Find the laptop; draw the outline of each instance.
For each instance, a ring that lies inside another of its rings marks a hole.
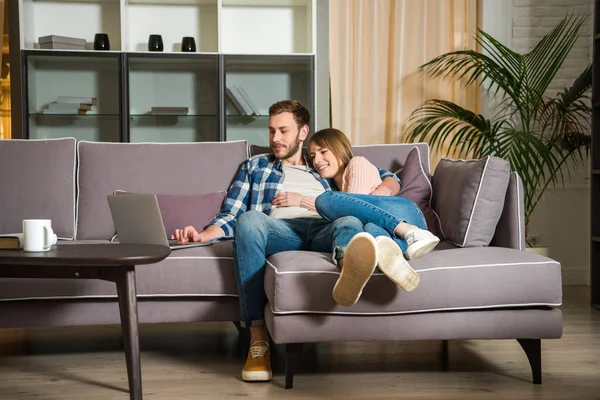
[[[107,198],[115,228],[120,243],[135,244],[153,244],[169,246],[172,250],[195,247],[211,246],[215,241],[199,243],[195,242],[182,244],[175,240],[170,240],[167,236],[156,196],[153,194],[127,194],[125,195],[108,195]]]

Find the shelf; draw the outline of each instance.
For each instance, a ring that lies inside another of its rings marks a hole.
[[[600,175],[600,169],[593,169],[592,171],[592,175]]]
[[[47,117],[52,118],[86,118],[99,117],[97,118],[104,117],[119,117],[119,114],[97,114],[99,113],[93,114],[54,114],[34,113],[29,114],[30,117],[43,118]]]
[[[268,53],[277,54],[314,53],[313,36],[313,13],[312,0],[223,0],[221,12],[221,51],[225,53]]]
[[[219,56],[215,54],[197,53],[165,53],[148,52],[144,53],[127,53],[126,56],[130,73],[134,73],[138,71],[173,72],[177,71],[192,72],[196,73],[201,72],[205,73],[210,72],[214,74],[216,79],[218,72]]]
[[[269,115],[245,115],[229,114],[225,114],[226,118],[269,118]]]
[[[600,243],[600,236],[593,236],[592,239],[592,241],[596,243]]]
[[[126,51],[134,51],[147,52],[149,35],[158,33],[162,37],[164,53],[179,53],[181,49],[181,42],[183,37],[194,37],[198,52],[218,52],[218,21],[219,13],[217,0],[207,1],[180,0],[174,1],[138,1],[126,0],[123,8],[124,30],[125,42],[123,46]]]
[[[73,56],[84,57],[98,57],[119,56],[123,53],[119,50],[101,50],[87,49],[83,50],[61,49],[41,49],[28,49],[23,51],[30,57],[33,56],[39,57],[37,56],[61,57],[59,56],[69,57]]]
[[[127,3],[137,5],[195,5],[214,5],[216,0],[129,0]]]
[[[224,61],[226,72],[232,71],[249,72],[276,72],[280,71],[293,72],[297,71],[308,72],[313,71],[313,56],[308,54],[288,55],[280,55],[232,54],[224,54]]]
[[[178,118],[217,118],[217,114],[213,115],[205,114],[207,115],[195,114],[130,114],[131,119],[132,118],[148,118],[152,117],[165,118],[171,118],[169,117]]]
[[[307,7],[311,6],[311,0],[223,0],[222,2],[223,6],[234,6],[257,7]]]
[[[38,37],[50,35],[56,35],[86,39],[86,49],[92,50],[95,33],[108,33],[111,50],[121,50],[121,18],[120,14],[121,6],[119,0],[103,0],[65,1],[59,0],[51,1],[23,0],[23,40],[25,49],[32,49],[39,48]]]

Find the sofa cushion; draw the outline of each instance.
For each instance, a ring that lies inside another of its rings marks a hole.
[[[73,240],[75,233],[75,171],[76,165],[75,150],[76,140],[71,138],[44,140],[0,140],[0,202],[0,234],[23,232],[22,219],[51,219],[53,229],[59,238]]]
[[[143,297],[157,298],[164,297],[188,297],[237,296],[237,289],[233,271],[232,242],[219,242],[211,246],[180,249],[172,251],[169,257],[158,263],[136,267],[136,281],[138,296]],[[0,278],[0,301],[7,301],[25,299],[57,299],[110,298],[116,296],[116,287],[114,283],[98,280],[52,279],[30,279]],[[59,245],[75,246],[81,243],[107,243],[107,241],[91,240],[65,242]]]
[[[220,211],[227,191],[219,191],[219,192],[203,194],[183,194],[179,195],[165,194],[156,194],[156,196],[166,233],[169,236],[174,233],[176,229],[180,229],[188,225],[201,229],[213,220]],[[115,190],[116,195],[132,194],[133,193],[121,190]]]
[[[118,189],[141,193],[198,194],[228,190],[241,163],[247,159],[247,141],[205,143],[113,143],[79,142],[78,198],[77,239],[110,239],[115,231],[106,196]]]
[[[456,160],[445,158],[440,161],[433,177],[433,195],[432,204],[440,219],[445,239],[461,247],[486,246],[490,244],[502,213],[510,176],[510,166],[507,160],[489,156],[478,160]]]
[[[421,159],[421,155],[417,147],[414,147],[409,153],[403,166],[396,174],[399,178],[401,182],[401,189],[398,195],[405,197],[411,200],[419,207],[423,214],[427,223],[428,230],[442,240],[444,240],[444,236],[439,217],[431,207],[432,191],[432,187],[429,175],[425,173]]]
[[[527,252],[511,249],[494,247],[468,248],[458,248],[431,252],[420,258],[410,261],[411,266],[420,274],[420,284],[414,291],[408,292],[401,289],[383,274],[377,271],[366,285],[359,301],[350,308],[338,306],[332,298],[332,290],[339,276],[339,269],[331,263],[330,255],[316,252],[296,251],[283,252],[269,257],[265,274],[265,285],[269,306],[275,314],[304,313],[379,315],[415,313],[453,310],[492,309],[512,307],[559,306],[562,300],[560,264],[551,259]]]

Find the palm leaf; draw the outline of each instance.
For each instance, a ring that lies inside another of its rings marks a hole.
[[[542,97],[566,58],[576,41],[580,33],[582,26],[586,22],[586,17],[582,17],[567,16],[549,33],[535,46],[533,50],[524,56],[525,68],[527,85],[531,96],[533,96],[532,100]]]
[[[420,70],[426,72],[431,76],[436,78],[453,79],[466,79],[466,86],[470,85],[476,82],[483,83],[484,80],[488,80],[491,84],[488,91],[491,91],[494,86],[502,90],[511,97],[518,96],[517,88],[519,87],[518,79],[511,70],[505,68],[494,59],[483,54],[470,50],[463,50],[444,54],[435,58],[429,62],[421,66]]]
[[[491,135],[491,123],[482,116],[474,113],[448,101],[434,99],[426,102],[413,112],[405,124],[405,133],[407,141],[428,141],[431,147],[438,151],[442,151],[444,145],[454,149],[457,156],[467,156],[483,141],[480,136]]]

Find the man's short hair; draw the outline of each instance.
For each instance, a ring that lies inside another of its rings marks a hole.
[[[308,109],[300,102],[296,100],[284,100],[275,103],[269,107],[269,117],[276,115],[286,112],[292,113],[297,124],[299,129],[305,125],[310,126],[310,113]]]

